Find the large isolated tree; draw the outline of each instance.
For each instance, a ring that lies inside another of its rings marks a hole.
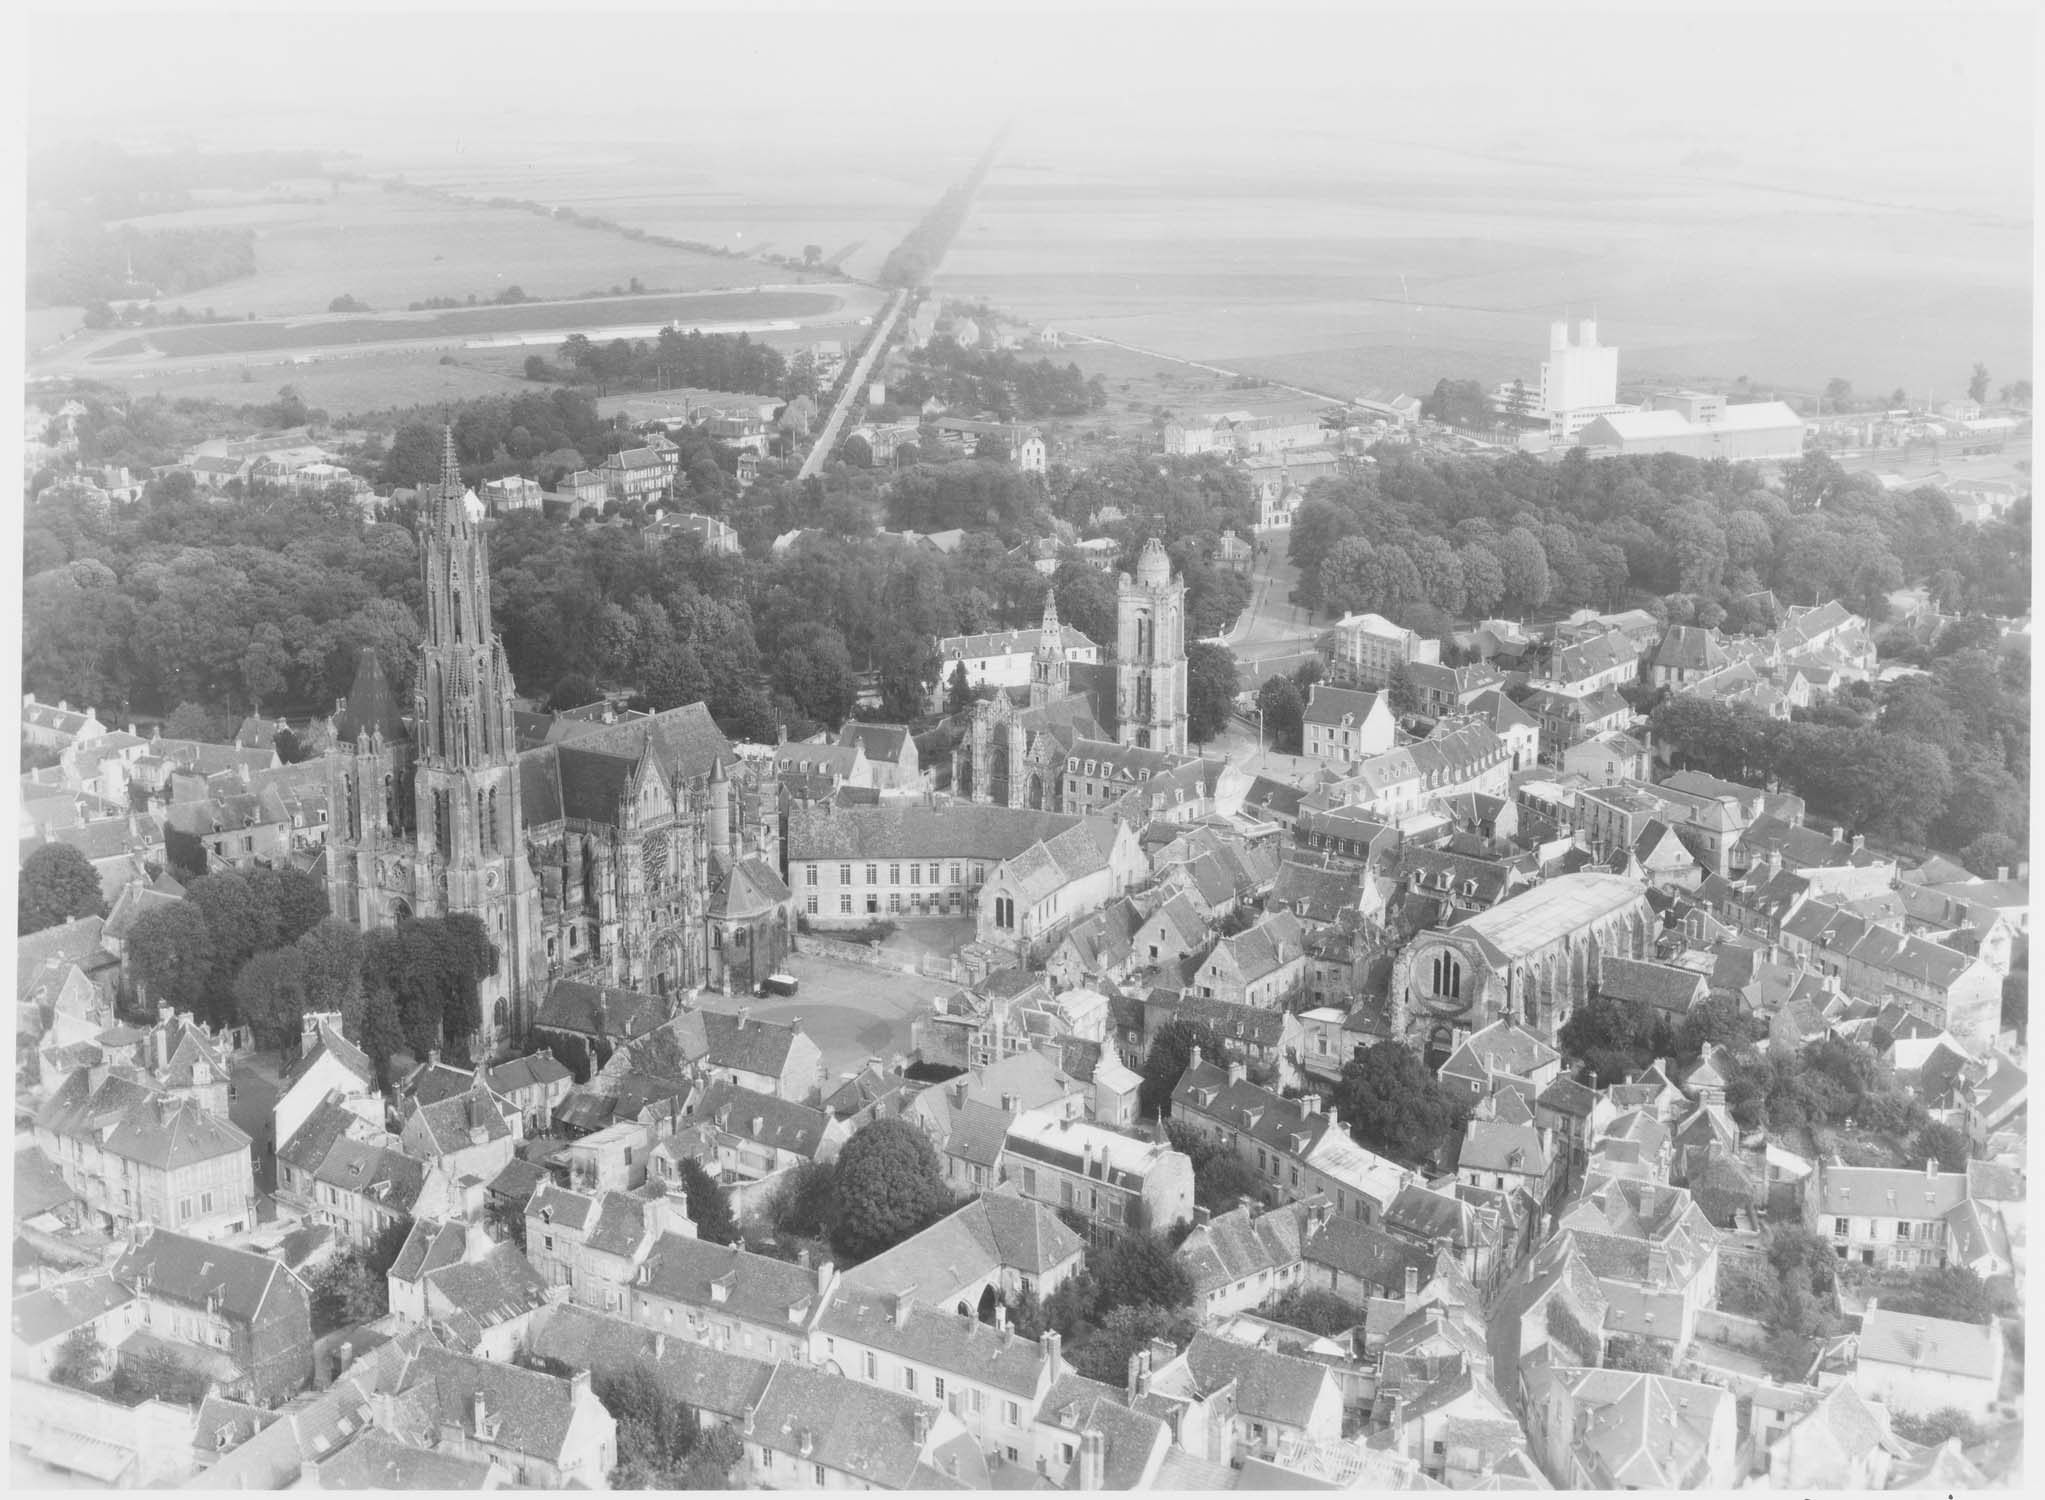
[[[1229,1056],[1225,1040],[1212,1026],[1203,1022],[1173,1020],[1160,1029],[1153,1038],[1140,1070],[1142,1081],[1139,1094],[1140,1108],[1145,1115],[1161,1115],[1168,1108],[1172,1092],[1189,1063],[1192,1049],[1199,1048],[1205,1061],[1226,1063]]]
[[[1336,1103],[1354,1138],[1366,1148],[1408,1161],[1430,1160],[1459,1125],[1463,1112],[1427,1069],[1417,1052],[1398,1040],[1378,1042],[1346,1065],[1335,1092]]]
[[[858,1263],[894,1246],[950,1212],[954,1204],[934,1148],[920,1130],[901,1118],[870,1122],[847,1141],[837,1160],[829,1234],[834,1248],[849,1263]]]
[[[18,934],[27,935],[83,916],[105,916],[107,909],[98,875],[81,850],[62,842],[40,845],[23,861],[18,878]]]
[[[686,1207],[699,1239],[714,1244],[732,1244],[739,1240],[739,1232],[727,1189],[695,1158],[685,1158],[680,1163],[679,1178],[684,1191]]]

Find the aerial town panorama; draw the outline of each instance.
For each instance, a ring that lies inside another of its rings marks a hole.
[[[10,1474],[14,1487],[936,1490],[1960,1490],[2022,1486],[2027,1148],[2032,406],[2028,264],[1966,358],[1827,340],[1829,310],[1761,298],[1731,353],[1695,329],[1716,316],[1592,258],[1564,277],[1533,253],[1509,275],[1416,204],[1559,164],[1423,158],[1368,190],[1418,249],[1344,324],[1306,251],[1179,302],[1083,263],[1137,253],[1086,223],[1177,223],[1196,189],[1096,193],[1026,110],[956,140],[735,142],[763,191],[619,134],[459,156],[452,136],[348,140],[341,120],[163,143],[76,114],[29,139]],[[1769,173],[1831,214],[1883,213],[1787,166],[1697,152],[1682,181],[1715,214]],[[1684,215],[1662,164],[1613,166],[1608,191]],[[1321,190],[1294,184],[1261,211],[1306,222]],[[1283,278],[1260,345],[1231,320]]]

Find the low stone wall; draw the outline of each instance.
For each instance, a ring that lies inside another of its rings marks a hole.
[[[915,959],[889,953],[864,944],[827,937],[813,931],[801,934],[795,939],[795,951],[807,956],[889,972],[913,974],[919,972]]]
[[[1695,1333],[1697,1339],[1742,1350],[1757,1351],[1764,1347],[1769,1335],[1766,1325],[1754,1318],[1718,1310],[1704,1310],[1699,1313]]]

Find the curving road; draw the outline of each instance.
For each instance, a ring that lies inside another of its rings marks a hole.
[[[852,409],[863,396],[872,366],[887,345],[895,323],[906,304],[906,291],[896,291],[883,315],[876,320],[872,334],[819,435],[799,469],[797,479],[804,480],[816,474],[835,448],[840,430]]]

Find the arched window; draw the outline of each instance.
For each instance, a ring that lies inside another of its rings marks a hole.
[[[1461,965],[1453,954],[1444,952],[1437,955],[1433,962],[1433,988],[1434,994],[1460,1000]]]
[[[453,637],[458,644],[462,639],[462,621],[461,598],[460,594],[457,590],[452,593]]]
[[[498,809],[498,790],[493,786],[488,793],[488,815],[486,823],[490,853],[500,853],[502,848],[502,840]]]
[[[501,1031],[508,1025],[508,999],[500,998],[495,1002],[494,1013],[494,1026]]]

